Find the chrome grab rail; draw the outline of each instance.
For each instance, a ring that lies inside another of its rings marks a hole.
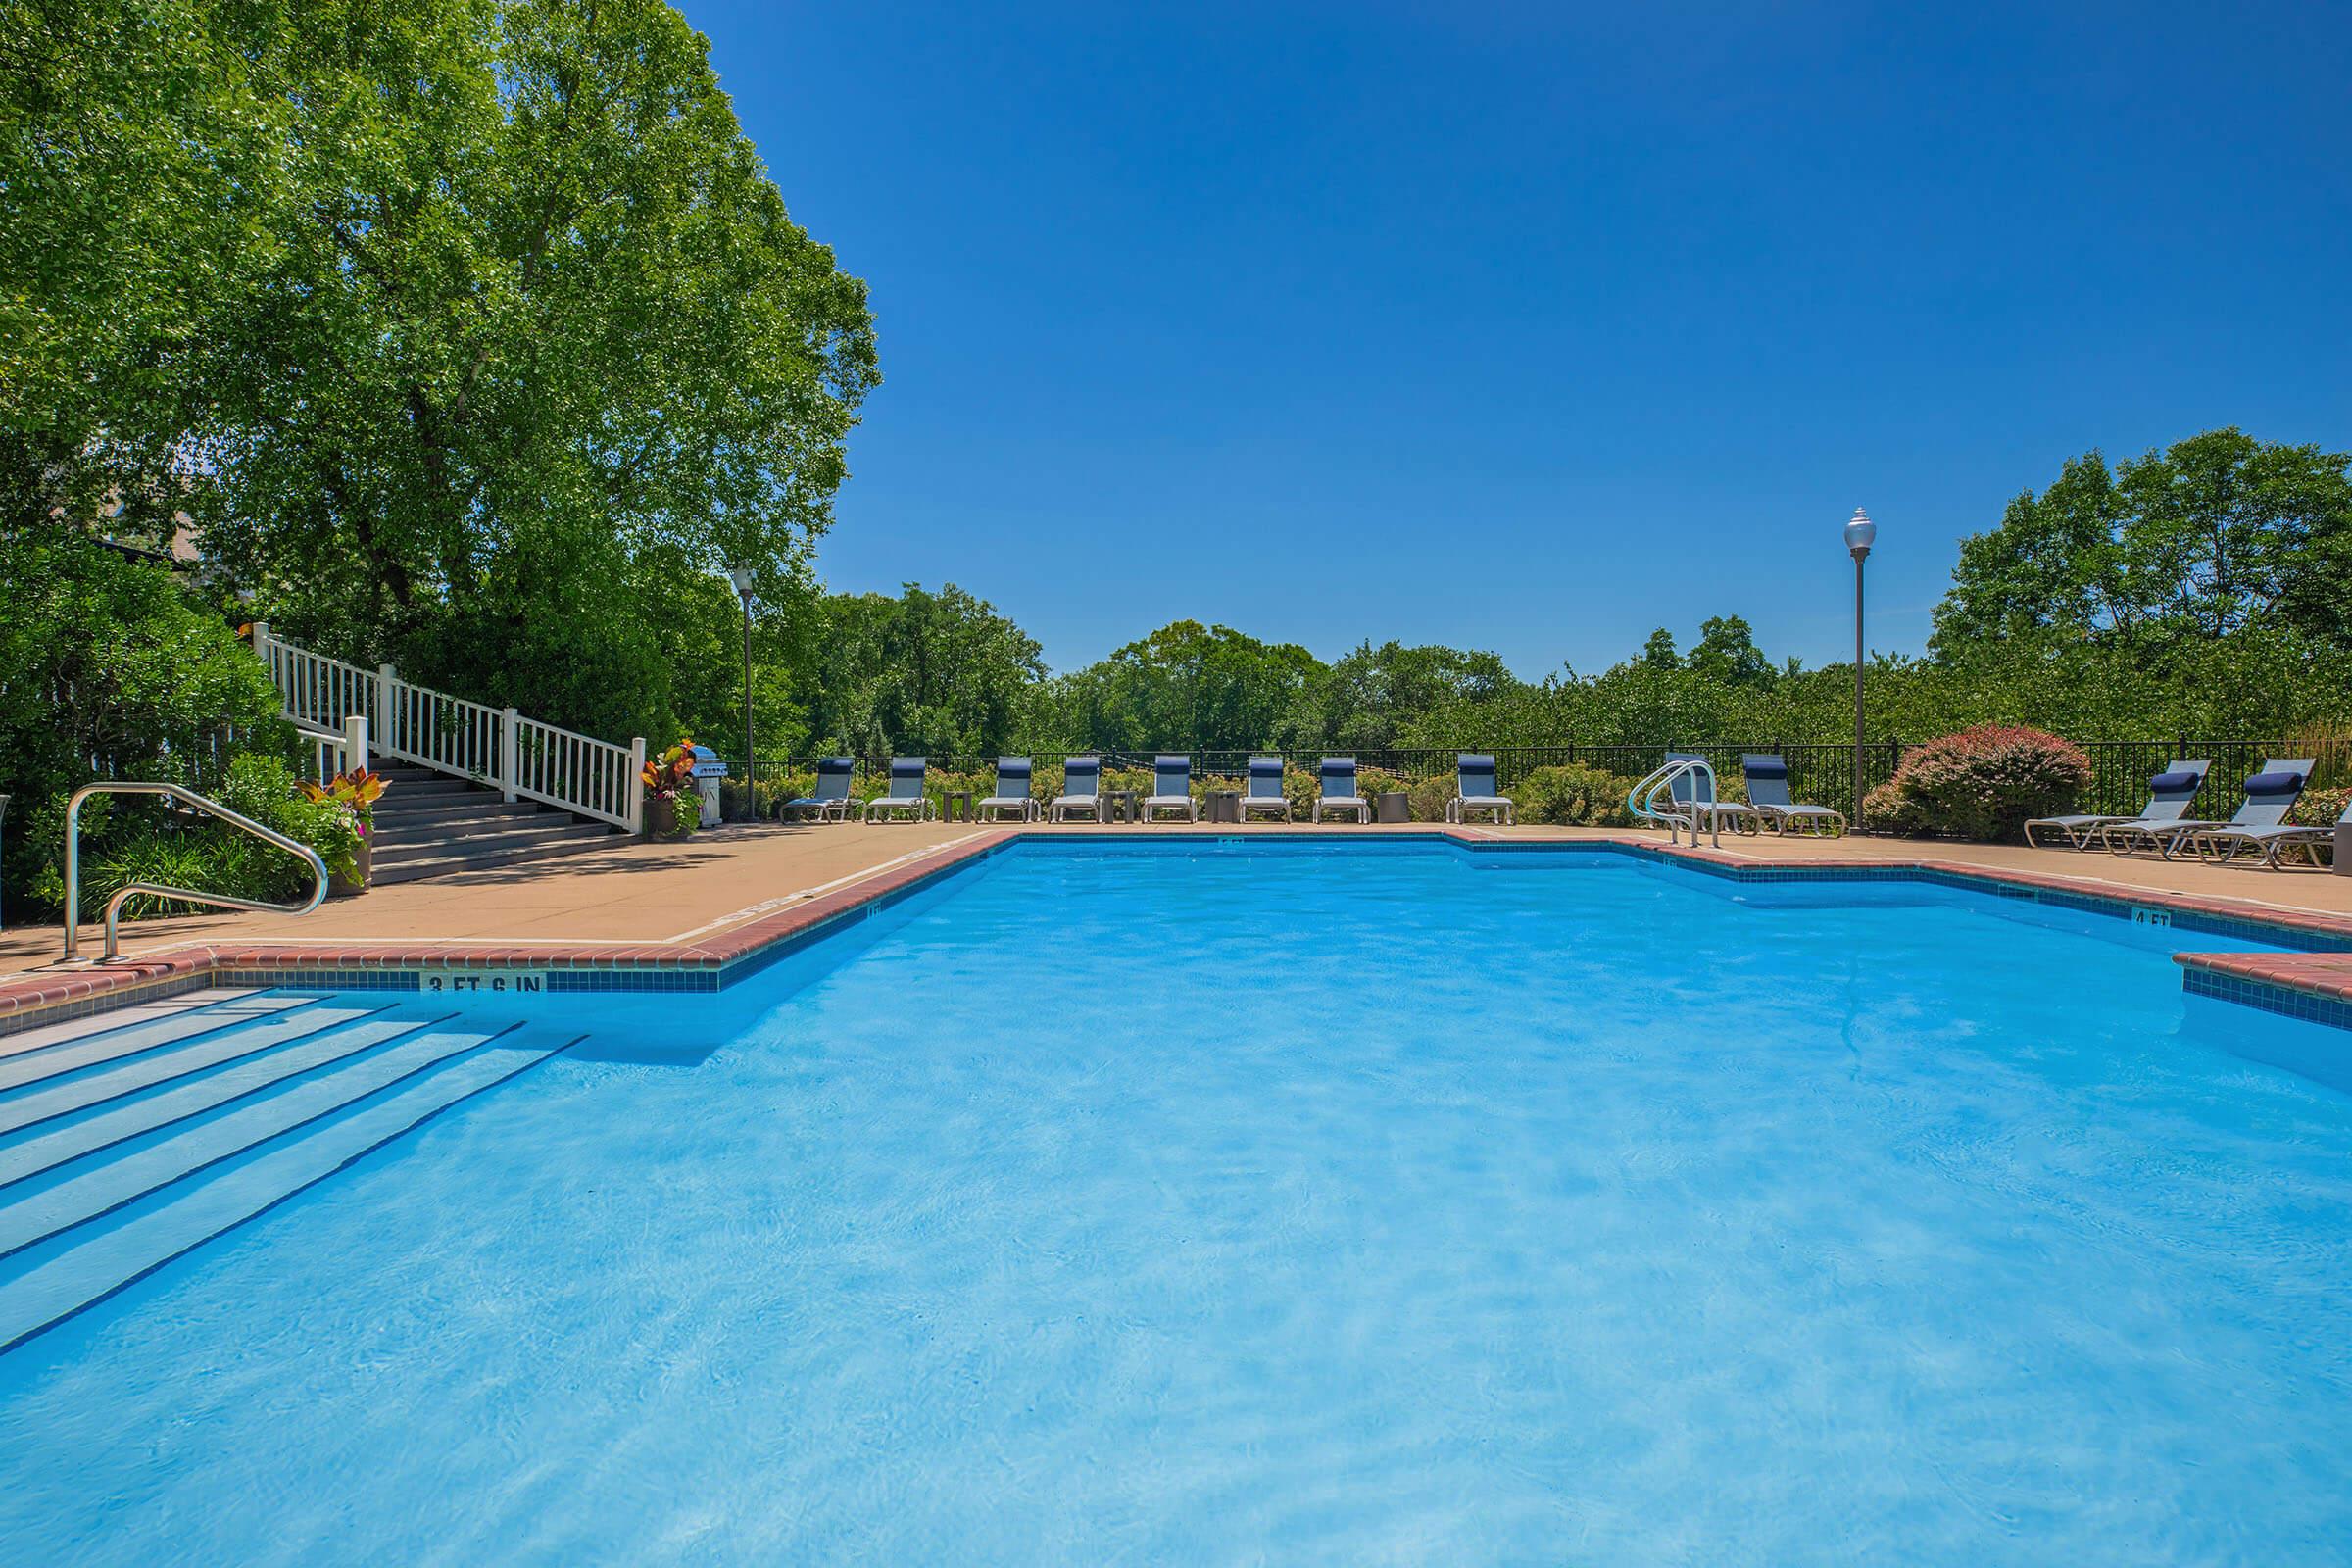
[[[1698,759],[1670,760],[1636,783],[1627,794],[1627,808],[1638,817],[1651,822],[1664,821],[1670,829],[1670,844],[1680,844],[1679,831],[1688,826],[1692,848],[1698,844],[1700,811],[1704,811],[1713,844],[1720,848],[1720,815],[1711,806],[1716,798],[1716,777],[1710,763]],[[1670,792],[1674,783],[1685,776],[1694,779],[1703,775],[1706,783],[1705,802],[1695,799],[1690,803],[1675,802]],[[1657,797],[1661,791],[1667,792],[1669,809],[1657,809]]]
[[[66,826],[64,955],[70,960],[75,956],[79,924],[78,813],[85,799],[94,794],[149,794],[165,797],[213,815],[307,861],[316,882],[308,900],[299,904],[279,904],[147,883],[132,883],[117,891],[107,902],[104,919],[104,962],[118,958],[120,913],[127,899],[141,894],[242,910],[308,914],[326,899],[329,872],[317,851],[179,785],[138,781],[102,781],[80,787],[70,798]]]

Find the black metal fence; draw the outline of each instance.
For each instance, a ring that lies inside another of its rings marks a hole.
[[[1700,755],[1727,780],[1740,778],[1743,754],[1776,754],[1788,761],[1789,790],[1797,800],[1853,813],[1855,747],[1851,743],[1737,742],[1526,746],[1495,749],[1499,788],[1507,794],[1534,769],[1579,762],[1632,780],[1662,764],[1669,750]],[[2209,781],[2196,802],[2195,814],[2225,818],[2236,805],[2241,781],[2281,749],[2278,743],[2243,740],[2177,739],[2080,743],[2094,767],[2092,781],[2079,803],[2082,811],[2119,814],[2136,811],[2147,799],[2147,780],[2180,758],[2210,760]],[[1459,753],[1446,747],[1350,751],[1360,767],[1377,768],[1410,779],[1450,777]],[[1211,751],[1192,753],[1197,776],[1240,777],[1250,757],[1280,755],[1291,768],[1311,771],[1332,749],[1261,751]],[[1887,741],[1865,745],[1861,757],[1864,791],[1887,780],[1916,743]],[[929,764],[941,772],[991,775],[998,758],[931,755]],[[1153,753],[1098,751],[1105,767],[1150,769]],[[813,771],[815,757],[760,759],[760,772],[771,777],[779,770]],[[887,778],[889,756],[858,757],[860,782]],[[1042,761],[1059,761],[1064,753],[1051,749],[1029,753]]]

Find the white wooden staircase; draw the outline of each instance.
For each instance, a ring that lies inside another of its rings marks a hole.
[[[314,653],[255,623],[252,643],[280,692],[286,715],[311,739],[319,776],[363,765],[380,774],[389,786],[373,809],[372,881],[383,884],[516,863],[611,845],[616,833],[634,834],[641,827],[644,739],[622,747],[405,681],[387,664],[372,670]]]

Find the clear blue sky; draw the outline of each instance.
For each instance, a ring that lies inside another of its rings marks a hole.
[[[1662,623],[1687,647],[1705,614],[1744,613],[1768,653],[1825,662],[1850,645],[1850,571],[1837,534],[1857,503],[1883,525],[1873,568],[1873,648],[1919,650],[1962,535],[1992,525],[2008,498],[2093,446],[2115,458],[2230,422],[2266,439],[2352,443],[2352,7],[1499,6],[827,6],[682,0],[795,215],[871,285],[885,384],[869,403],[820,570],[840,590],[956,581],[1013,614],[1065,669],[1182,615],[1338,656],[1364,636],[1494,648],[1524,675],[1614,662]]]

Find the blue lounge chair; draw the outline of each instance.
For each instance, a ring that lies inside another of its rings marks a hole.
[[[975,808],[975,818],[984,820],[999,819],[1004,811],[1016,810],[1024,822],[1034,820],[1037,814],[1037,804],[1031,792],[1033,769],[1032,759],[1025,757],[1002,757],[997,765],[997,780],[995,793],[979,802]]]
[[[927,794],[927,759],[920,757],[894,757],[891,763],[888,793],[867,803],[864,820],[868,823],[896,818],[920,822],[933,818],[935,808]]]
[[[2155,848],[2168,860],[2194,836],[2224,830],[2283,827],[2309,778],[2315,760],[2310,759],[2270,759],[2260,770],[2245,780],[2243,800],[2229,820],[2175,820],[2159,822],[2134,822],[2102,828],[2099,842],[2114,853],[2127,854],[2136,849]]]
[[[1354,820],[1362,824],[1371,820],[1370,805],[1358,792],[1356,760],[1352,757],[1324,757],[1319,763],[1319,795],[1312,811],[1312,819],[1319,823],[1327,810],[1352,813]]]
[[[2063,835],[2071,846],[2078,851],[2087,851],[2096,845],[2104,830],[2141,824],[2161,825],[2184,819],[2211,767],[2209,760],[2179,760],[2149,780],[2150,797],[2140,812],[2131,816],[2074,814],[2027,821],[2024,825],[2029,846],[2043,847],[2035,839],[2035,830]]]
[[[1065,759],[1063,790],[1051,802],[1050,812],[1052,821],[1063,823],[1079,812],[1098,822],[1102,821],[1101,761],[1099,756],[1080,756]]]
[[[2278,869],[2289,851],[2300,851],[2303,859],[2316,868],[2321,864],[2319,850],[2332,846],[2338,829],[2352,825],[2352,799],[2332,826],[2285,825],[2212,828],[2190,835],[2189,848],[2210,864],[2236,864],[2244,854],[2252,851],[2264,869]]]
[[[1285,823],[1293,820],[1292,807],[1285,790],[1285,766],[1282,757],[1250,757],[1247,764],[1246,788],[1240,803],[1240,818],[1246,822],[1254,814],[1276,815]]]
[[[1718,800],[1711,771],[1706,774],[1684,772],[1671,781],[1670,795],[1677,808],[1692,816],[1694,834],[1699,813],[1709,813],[1721,825],[1728,825],[1738,831],[1755,835],[1763,822],[1762,814],[1746,805]],[[1701,754],[1668,751],[1666,761],[1707,761]]]
[[[1794,803],[1788,785],[1788,765],[1784,758],[1770,754],[1742,754],[1742,770],[1746,781],[1748,804],[1761,823],[1784,835],[1797,827],[1815,835],[1833,827],[1836,834],[1842,835],[1848,826],[1844,815],[1832,808]]]
[[[1181,810],[1188,821],[1198,821],[1198,807],[1191,793],[1192,761],[1190,756],[1155,755],[1153,791],[1143,803],[1143,821],[1154,821],[1159,810]]]
[[[1487,811],[1497,824],[1510,825],[1515,819],[1515,807],[1512,801],[1498,793],[1496,760],[1492,754],[1457,754],[1457,792],[1447,805],[1447,821],[1462,824],[1472,811]]]
[[[813,795],[783,802],[776,808],[779,819],[789,816],[807,819],[846,821],[850,806],[850,795],[855,769],[854,758],[832,757],[819,760]]]

